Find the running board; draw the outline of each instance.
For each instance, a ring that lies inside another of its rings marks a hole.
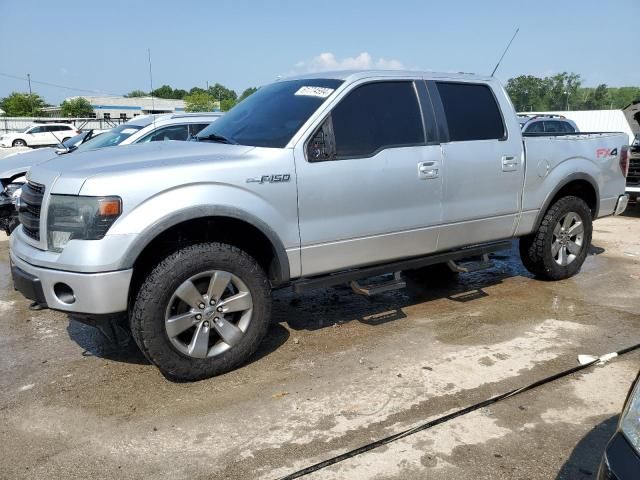
[[[450,260],[447,262],[448,266],[452,271],[460,273],[470,273],[490,268],[493,266],[493,262],[489,259],[489,255],[486,253],[482,255],[482,260],[475,262],[465,262],[464,264],[458,263],[453,260]]]
[[[375,283],[368,285],[360,285],[356,280],[351,280],[350,285],[354,293],[366,296],[370,296],[390,291],[402,289],[406,287],[406,282],[402,279],[402,275],[400,271],[394,272],[393,279],[386,282]]]
[[[342,284],[370,277],[375,277],[384,274],[418,268],[431,265],[480,256],[502,250],[507,250],[511,248],[511,240],[473,246],[446,252],[411,258],[388,263],[365,267],[319,276],[294,280],[291,284],[295,293],[299,293],[318,288],[324,288],[338,284]]]

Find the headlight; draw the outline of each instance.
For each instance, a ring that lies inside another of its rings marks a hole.
[[[51,195],[47,220],[47,237],[49,250],[60,252],[71,239],[90,240],[98,240],[103,238],[109,229],[122,212],[122,203],[120,197],[96,197],[61,195]]]
[[[626,437],[635,449],[636,451],[640,452],[640,378],[639,378],[630,396],[623,412],[620,424],[620,428]]]

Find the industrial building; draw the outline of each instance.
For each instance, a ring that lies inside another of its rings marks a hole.
[[[171,113],[184,111],[184,100],[165,99],[147,96],[147,97],[100,96],[99,96],[73,96],[65,100],[73,100],[79,98],[84,98],[92,105],[94,112],[92,117],[102,119],[131,119],[137,116],[158,113]],[[56,106],[43,109],[46,116],[56,117],[60,116],[61,106]]]

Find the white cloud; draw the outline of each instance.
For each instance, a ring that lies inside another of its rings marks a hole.
[[[294,69],[299,72],[307,72],[311,73],[332,70],[348,70],[371,69],[403,69],[404,67],[400,61],[395,59],[386,59],[382,57],[374,58],[367,52],[363,52],[353,57],[346,57],[339,60],[332,52],[323,52],[310,60],[297,62]]]

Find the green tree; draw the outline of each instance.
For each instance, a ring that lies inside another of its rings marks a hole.
[[[148,96],[150,95],[146,92],[142,90],[137,89],[132,91],[125,95],[123,95],[127,98],[135,98]]]
[[[195,92],[184,97],[185,107],[186,112],[208,112],[213,111],[218,104],[217,99],[208,93],[204,91],[200,92]]]
[[[6,116],[10,117],[35,116],[42,114],[42,108],[46,106],[46,104],[40,96],[34,93],[33,94],[17,92],[12,92],[9,96],[5,97],[0,100],[0,109],[4,110]]]
[[[552,111],[565,110],[571,109],[572,102],[581,103],[578,93],[581,83],[580,75],[573,73],[562,72],[551,77],[547,77],[543,80],[547,85],[547,91],[545,101],[547,109]]]
[[[238,96],[235,91],[224,86],[217,82],[215,85],[209,87],[207,91],[209,93],[214,97],[221,102],[224,100],[230,100],[237,101]]]
[[[249,87],[243,91],[238,100],[238,102],[242,101],[243,100],[251,95],[257,91],[257,88],[253,87]]]
[[[156,89],[151,92],[153,96],[158,98],[173,99],[174,91],[172,87],[168,85],[162,85],[162,86]]]
[[[601,84],[594,89],[584,89],[584,101],[581,106],[576,104],[576,107],[581,107],[581,109],[592,110],[608,109],[610,106],[610,101],[609,90],[605,84]]]
[[[82,97],[78,97],[74,99],[65,100],[61,105],[61,115],[64,117],[90,117],[94,111],[92,106],[89,101]]]
[[[220,110],[223,111],[227,111],[234,107],[235,106],[237,102],[235,100],[227,98],[228,99],[223,99],[220,103]]]
[[[517,111],[538,111],[544,109],[544,100],[547,93],[547,85],[543,79],[529,75],[522,75],[508,80],[505,88],[511,99]]]
[[[189,95],[193,95],[195,93],[203,93],[207,92],[203,89],[199,87],[194,87],[190,89],[188,93]]]

